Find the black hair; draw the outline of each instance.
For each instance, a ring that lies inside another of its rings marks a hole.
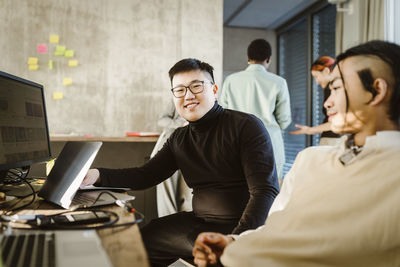
[[[191,71],[195,70],[199,70],[207,72],[211,75],[212,81],[214,84],[214,77],[213,72],[214,68],[210,65],[197,59],[191,58],[187,58],[181,60],[174,65],[169,71],[169,75],[172,86],[172,80],[175,75],[179,73]]]
[[[386,41],[375,40],[350,48],[343,53],[337,56],[336,61],[337,64],[347,58],[355,56],[366,56],[371,55],[377,57],[388,65],[392,72],[391,74],[394,80],[391,96],[389,110],[389,119],[397,123],[398,123],[400,116],[400,46]],[[365,89],[370,92],[371,92],[374,97],[376,94],[375,90],[372,85],[374,81],[371,70],[367,68],[357,72]]]
[[[247,51],[247,55],[250,60],[261,61],[268,60],[271,56],[271,47],[269,43],[269,42],[264,39],[257,39],[252,41],[248,47]]]
[[[346,112],[350,111],[349,110],[349,100],[348,93],[346,88],[345,83],[342,72],[341,68],[339,64],[337,64],[337,65],[340,75],[343,85],[346,101],[345,100],[346,108]],[[347,125],[347,120],[346,123]]]
[[[377,91],[373,88],[373,84],[374,80],[370,69],[364,69],[362,70],[357,72],[358,75],[363,85],[366,90],[372,93],[373,97],[370,101],[370,102],[374,99],[377,94]]]

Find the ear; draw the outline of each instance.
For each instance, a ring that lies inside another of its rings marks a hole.
[[[374,105],[376,105],[382,102],[385,98],[388,93],[387,83],[384,79],[380,78],[377,78],[373,83],[373,87],[377,93],[375,97],[372,99],[371,100],[369,104]]]
[[[266,63],[268,63],[269,65],[271,58],[270,57],[266,59]]]
[[[213,91],[216,96],[217,93],[219,88],[218,87],[215,83],[214,86]]]
[[[327,67],[325,67],[322,71],[324,74],[329,75],[331,72],[331,70]]]

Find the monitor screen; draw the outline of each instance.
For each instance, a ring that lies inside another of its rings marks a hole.
[[[44,161],[50,159],[51,155],[49,135],[44,98],[43,86],[14,76],[0,71],[0,171],[4,171],[9,169],[29,166],[34,163]]]

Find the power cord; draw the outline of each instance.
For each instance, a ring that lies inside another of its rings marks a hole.
[[[5,183],[3,184],[21,184],[22,182],[21,178],[24,179],[26,179],[30,171],[30,166],[25,167],[10,169],[7,172],[7,174],[3,182]]]
[[[134,214],[132,215],[136,214],[140,216],[137,220],[135,215],[135,220],[125,223],[111,225],[111,227],[118,227],[127,226],[140,223],[143,221],[145,216],[134,208],[133,207],[131,202],[127,201],[121,200],[114,196],[111,192],[107,191],[102,191],[93,202],[90,206],[85,206],[81,208],[89,208],[95,205],[95,203],[99,200],[101,196],[105,194],[110,195],[115,201],[116,199],[115,204],[116,204],[128,212]]]
[[[28,224],[31,228],[16,227],[12,227],[13,229],[34,230],[41,229],[64,230],[79,230],[100,229],[110,227],[120,227],[127,226],[140,223],[144,220],[144,215],[138,211],[133,207],[131,202],[127,201],[120,200],[111,193],[106,191],[102,191],[98,196],[94,202],[88,207],[92,207],[100,198],[102,194],[107,194],[114,198],[117,201],[115,203],[126,211],[132,214],[135,218],[130,222],[116,224],[119,220],[118,214],[112,211],[96,209],[91,210],[86,208],[80,209],[74,209],[61,212],[56,214],[50,215],[15,215],[11,216],[7,215],[2,215],[0,219],[4,222],[15,222],[22,221],[19,223]],[[103,212],[110,215],[110,218],[114,217],[114,219],[104,223],[100,224],[93,225],[94,223],[84,225],[71,225],[63,223],[62,225],[56,223],[48,224],[44,225],[40,223],[44,218],[48,221],[58,216],[63,215],[73,215],[82,214],[83,211],[92,212]],[[12,211],[18,210],[16,208]],[[27,204],[22,207],[28,206]],[[136,218],[137,216],[138,214],[139,218]]]
[[[103,192],[100,192],[96,198],[90,206],[80,206],[78,205],[79,208],[89,208],[94,206],[99,200],[101,196],[106,194],[111,196],[117,203],[118,199],[118,198],[114,196],[111,192],[105,191],[101,191]]]
[[[60,230],[85,230],[98,229],[105,228],[114,224],[119,220],[119,216],[115,212],[106,210],[86,210],[86,213],[92,212],[94,213],[103,212],[104,214],[108,214],[110,218],[114,217],[114,219],[105,222],[101,224],[95,222],[82,225],[75,225],[72,223],[54,223],[54,219],[61,214],[40,217],[26,222],[34,229]],[[71,211],[69,212],[64,212],[65,216],[71,216],[81,214],[85,214],[80,211]]]
[[[12,213],[18,210],[23,209],[33,204],[36,198],[36,194],[34,188],[26,178],[29,173],[30,167],[26,167],[28,168],[21,168],[21,170],[17,169],[12,169],[8,170],[7,178],[13,179],[14,183],[15,184],[19,184],[22,182],[26,183],[29,187],[31,189],[32,193],[27,195],[9,207],[5,210],[4,209],[4,214],[8,215],[6,214]],[[33,194],[33,196],[29,203],[23,205],[14,209],[13,208],[27,197],[31,197],[32,196]],[[14,175],[14,177],[11,177],[10,174]]]

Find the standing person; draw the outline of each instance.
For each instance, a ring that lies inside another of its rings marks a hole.
[[[335,60],[333,58],[326,56],[322,56],[313,63],[311,67],[311,73],[313,77],[321,88],[323,88],[324,98],[324,102],[328,99],[330,95],[330,91],[328,85],[330,78],[331,73],[335,64]],[[294,135],[305,134],[311,135],[318,134],[322,133],[320,141],[320,145],[335,145],[338,141],[339,135],[332,132],[330,128],[330,123],[327,115],[326,108],[323,107],[324,120],[322,124],[316,126],[310,127],[296,124],[295,127],[300,128],[297,130],[289,132]]]
[[[240,233],[248,229],[253,229],[263,224],[270,208],[279,190],[272,146],[268,133],[261,121],[255,116],[236,111],[223,109],[216,101],[218,87],[214,84],[213,67],[196,59],[183,59],[175,64],[169,72],[172,87],[171,92],[177,112],[189,122],[187,126],[176,129],[159,152],[141,167],[122,169],[90,169],[83,181],[83,185],[97,184],[102,186],[129,187],[135,190],[145,189],[162,182],[179,169],[189,187],[193,188],[192,212],[181,212],[155,219],[140,230],[152,266],[166,266],[180,258],[192,258],[192,251],[195,238],[200,232],[213,231],[224,233]]]
[[[172,176],[156,186],[157,206],[158,216],[160,217],[176,213],[180,211],[191,211],[192,207],[191,203],[192,197],[192,190],[189,188],[184,180],[181,172],[178,169]],[[167,104],[165,112],[162,115],[157,124],[164,129],[163,130],[152,152],[150,158],[154,157],[163,146],[172,133],[178,128],[189,124],[186,120],[182,118],[176,110],[172,100]]]
[[[225,108],[236,110],[252,114],[256,116],[262,120],[271,138],[279,178],[283,178],[283,166],[285,162],[285,155],[283,139],[281,131],[289,126],[291,122],[290,100],[286,80],[279,76],[267,71],[271,60],[271,46],[265,39],[256,39],[250,43],[247,50],[248,62],[249,66],[243,71],[228,76],[225,80],[220,98],[221,105]]]
[[[400,174],[398,170],[400,155],[400,45],[382,41],[371,41],[349,49],[337,57],[337,64],[334,69],[330,86],[331,94],[324,104],[331,119],[331,127],[334,132],[347,135],[341,137],[338,145],[326,147],[316,146],[308,148],[299,153],[291,169],[284,179],[282,190],[274,202],[264,226],[235,238],[214,233],[203,233],[197,239],[194,251],[195,261],[199,266],[216,263],[221,255],[221,263],[227,267],[290,266],[303,267],[354,266],[373,267],[400,266],[400,208],[399,204],[400,188]]]

